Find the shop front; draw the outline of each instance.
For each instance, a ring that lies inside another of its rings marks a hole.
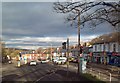
[[[96,52],[98,53],[93,53],[93,62],[94,62],[107,65],[109,62],[109,55],[108,57],[107,52]]]
[[[101,58],[100,53],[96,52],[98,53],[93,53],[93,62],[97,63],[101,63]]]
[[[111,55],[107,55],[109,56],[109,63],[110,65],[119,66],[120,68],[120,53],[114,52],[112,52]]]
[[[108,57],[107,52],[103,52],[99,55],[101,55],[101,64],[103,64],[107,65],[109,62],[109,55]]]
[[[107,52],[108,59],[109,57],[108,64],[112,63],[111,62],[112,56],[112,52]]]

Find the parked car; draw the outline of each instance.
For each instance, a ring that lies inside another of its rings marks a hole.
[[[34,61],[30,61],[29,65],[37,65],[37,62],[33,60]]]
[[[70,57],[69,60],[69,62],[72,62],[74,59],[74,57]]]
[[[65,64],[66,62],[66,60],[64,59],[60,59],[56,61],[56,64]]]
[[[78,63],[78,59],[76,58],[74,58],[73,61],[74,63]]]
[[[12,62],[12,60],[9,60],[8,63],[11,64]]]
[[[67,62],[67,58],[65,57],[60,57],[57,61],[56,59],[56,64],[65,64]]]
[[[48,63],[50,61],[46,59],[43,59],[42,61],[41,59],[41,63]]]
[[[60,59],[58,58],[54,58],[53,61],[55,63]]]

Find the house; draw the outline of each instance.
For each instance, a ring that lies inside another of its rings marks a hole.
[[[106,64],[110,64],[118,66],[120,66],[120,40],[119,39],[120,33],[114,34],[116,33],[110,33],[112,34],[108,34],[104,36],[100,36],[97,40],[98,41],[94,42],[93,47],[93,62],[102,63]]]

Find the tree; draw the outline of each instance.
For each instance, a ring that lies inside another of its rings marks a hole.
[[[11,53],[10,56],[13,57],[17,56],[20,52],[20,50],[13,50],[15,51]]]
[[[118,30],[120,22],[120,2],[110,2],[100,1],[102,2],[97,1],[95,2],[63,2],[65,3],[61,2],[55,2],[54,5],[54,10],[59,13],[68,13],[68,17],[66,18],[66,22],[72,22],[71,25],[73,25],[73,23],[76,27],[77,18],[80,14],[81,18],[80,24],[84,26],[83,27],[87,24],[93,25],[91,27],[93,26],[94,27],[102,23],[107,22],[111,24],[114,28],[115,29],[117,29]]]
[[[6,55],[10,55],[13,51],[9,48],[5,50],[6,54]]]
[[[5,47],[5,43],[3,42],[1,42],[1,49],[0,47],[1,51],[1,53],[2,57],[7,55],[6,54],[5,50],[6,52]]]
[[[42,52],[42,48],[39,48],[35,51],[40,54]]]

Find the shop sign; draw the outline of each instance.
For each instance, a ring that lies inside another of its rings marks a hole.
[[[107,55],[110,56],[112,55],[112,52],[107,52]]]
[[[120,56],[120,53],[113,52],[112,55],[115,56]]]

